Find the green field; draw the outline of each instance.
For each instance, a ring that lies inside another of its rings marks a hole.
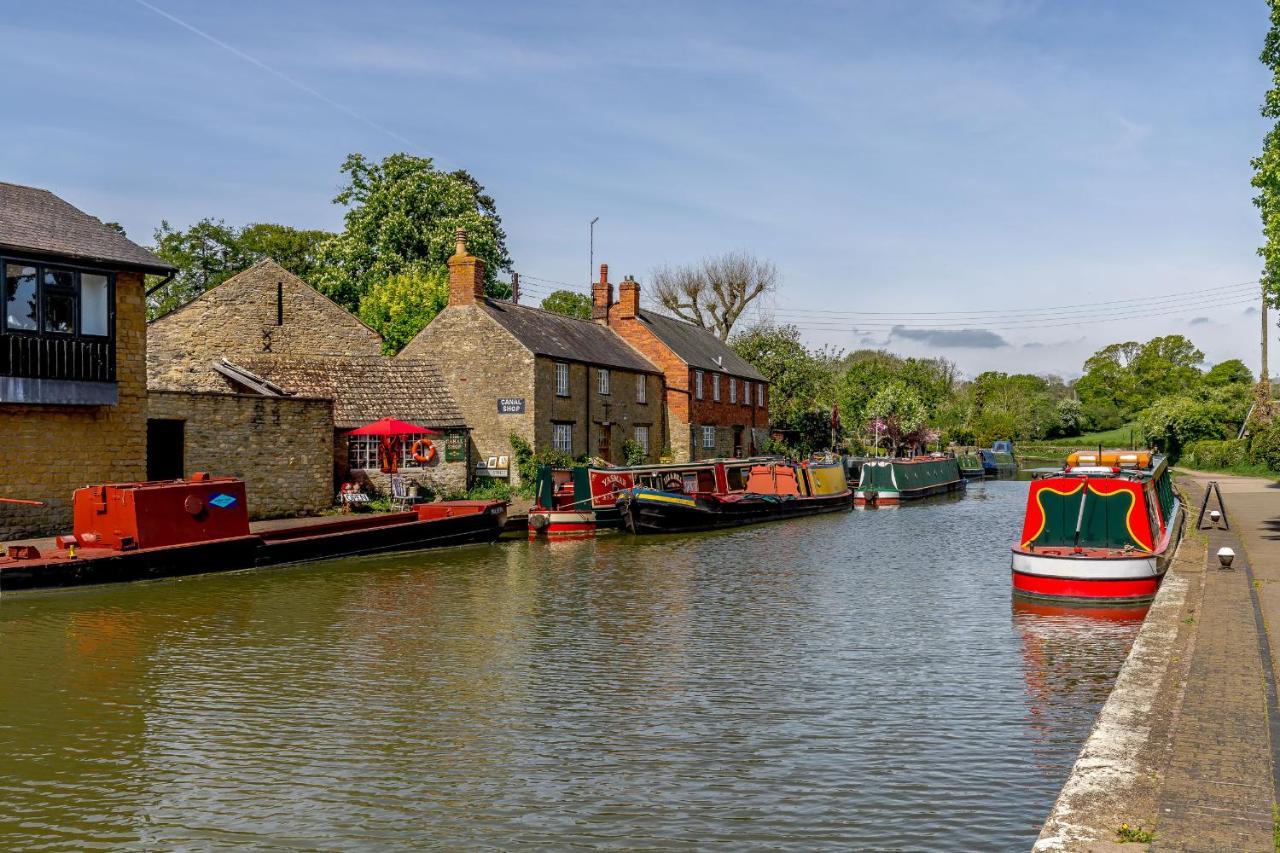
[[[1048,458],[1057,459],[1074,449],[1103,447],[1105,449],[1127,449],[1140,440],[1136,424],[1128,424],[1115,429],[1069,437],[1062,437],[1037,441],[1020,442],[1016,445],[1017,455],[1032,458]]]

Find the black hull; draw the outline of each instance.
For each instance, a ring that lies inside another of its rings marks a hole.
[[[355,529],[312,533],[305,527],[187,545],[131,551],[74,560],[20,562],[6,565],[0,573],[0,591],[6,592],[139,581],[308,562],[363,555],[411,551],[497,541],[505,522],[505,513],[483,512],[453,517]]]
[[[802,498],[785,502],[743,501],[690,506],[641,502],[628,502],[622,513],[624,528],[631,533],[684,533],[735,527],[852,509],[851,493],[819,498]]]
[[[899,491],[899,500],[904,501],[916,500],[961,491],[967,488],[967,480],[961,479],[917,489]]]

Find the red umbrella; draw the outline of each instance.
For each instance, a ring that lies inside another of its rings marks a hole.
[[[365,436],[398,436],[414,434],[427,434],[434,435],[439,433],[435,430],[387,417],[354,430],[349,434]]]

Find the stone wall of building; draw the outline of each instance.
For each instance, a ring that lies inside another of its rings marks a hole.
[[[314,514],[334,504],[333,465],[334,450],[332,401],[301,398],[279,398],[223,393],[151,391],[147,414],[152,419],[184,420],[184,476],[199,472],[243,478],[246,486],[250,518],[261,518]]]
[[[70,531],[72,494],[75,489],[92,484],[141,481],[145,476],[147,398],[146,377],[146,329],[142,274],[121,272],[116,275],[116,346],[118,403],[113,406],[60,406],[0,405],[0,429],[3,433],[3,448],[0,452],[0,496],[45,501],[43,508],[0,504],[0,539]]]
[[[470,429],[469,465],[492,456],[514,456],[509,437],[513,432],[532,444],[535,440],[534,355],[478,306],[473,304],[447,306],[400,354],[403,358],[428,358],[436,362]],[[498,398],[525,399],[524,414],[500,414]],[[512,485],[517,480],[512,459]]]
[[[536,447],[552,447],[555,424],[572,424],[573,456],[603,457],[602,446],[606,422],[609,422],[609,462],[620,465],[623,461],[623,442],[634,438],[634,426],[649,427],[649,461],[656,461],[665,444],[666,436],[661,377],[610,368],[610,394],[599,394],[599,368],[569,361],[569,396],[557,395],[556,360],[539,356],[536,363]],[[646,384],[645,403],[637,402],[637,375],[643,376]]]
[[[350,313],[274,262],[266,259],[212,289],[186,305],[152,322],[148,332],[148,369],[151,387],[176,390],[225,391],[226,383],[209,365],[219,359],[271,354],[301,356],[324,354],[353,355],[379,355],[383,344],[379,335]]]

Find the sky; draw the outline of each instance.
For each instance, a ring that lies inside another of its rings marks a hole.
[[[1238,357],[1257,370],[1260,328],[1255,298],[1260,228],[1248,179],[1267,125],[1257,112],[1270,78],[1257,58],[1268,23],[1265,1],[954,0],[646,3],[196,2],[189,0],[7,3],[0,25],[7,63],[0,84],[10,128],[0,149],[0,179],[47,188],[147,245],[161,220],[182,228],[204,217],[340,230],[343,208],[333,204],[345,155],[408,151],[472,173],[497,200],[513,258],[532,300],[563,283],[586,290],[590,267],[588,222],[595,217],[595,261],[645,282],[655,267],[743,249],[777,264],[781,285],[747,319],[796,323],[809,344],[949,358],[969,377],[988,369],[1075,376],[1090,353],[1111,342],[1185,333],[1205,352],[1207,364]]]

